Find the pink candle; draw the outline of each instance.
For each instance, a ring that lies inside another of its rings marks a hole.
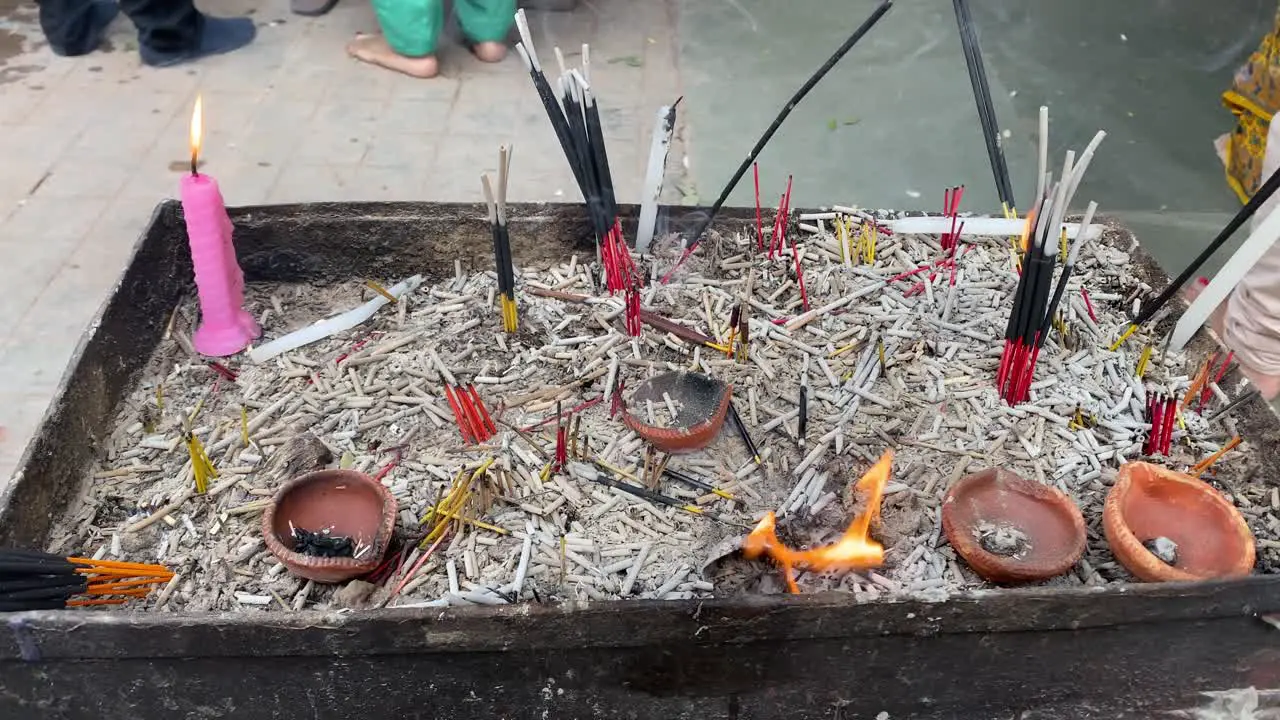
[[[201,354],[218,357],[232,355],[242,350],[262,332],[250,314],[243,309],[243,275],[236,259],[232,238],[233,228],[217,183],[211,176],[195,173],[201,134],[201,102],[198,97],[193,115],[191,129],[192,151],[192,173],[183,177],[181,183],[181,197],[201,311],[200,325],[193,336],[194,347]]]

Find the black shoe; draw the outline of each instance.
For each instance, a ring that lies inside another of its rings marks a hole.
[[[86,23],[78,38],[71,41],[65,45],[50,40],[50,49],[59,56],[70,57],[85,55],[97,49],[101,44],[107,28],[119,13],[119,7],[114,0],[99,0],[92,3],[88,8]]]
[[[171,51],[159,51],[143,45],[139,50],[144,64],[156,67],[166,67],[214,55],[223,54],[245,47],[253,41],[256,35],[256,27],[252,19],[246,18],[220,18],[205,16],[203,20],[200,38],[194,47],[185,50]]]

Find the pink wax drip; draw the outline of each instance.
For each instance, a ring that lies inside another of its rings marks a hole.
[[[232,355],[246,348],[250,342],[261,334],[258,324],[243,307],[243,275],[236,259],[232,238],[233,227],[216,181],[208,175],[183,175],[181,183],[181,198],[188,235],[201,311],[200,325],[192,337],[195,350],[204,355],[219,357]]]

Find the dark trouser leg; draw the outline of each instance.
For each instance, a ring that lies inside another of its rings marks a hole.
[[[137,26],[140,44],[153,50],[166,53],[192,50],[199,42],[204,18],[195,8],[192,0],[120,0],[120,8]]]
[[[77,56],[86,54],[96,49],[101,41],[103,31],[118,12],[114,4],[89,0],[39,0],[39,17],[42,29],[51,48],[56,54],[66,56]]]

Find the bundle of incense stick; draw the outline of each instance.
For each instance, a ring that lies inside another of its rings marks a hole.
[[[521,39],[516,48],[532,80],[585,200],[596,238],[598,255],[604,270],[606,285],[610,293],[622,291],[627,293],[626,324],[628,332],[634,336],[641,330],[638,316],[640,278],[621,231],[614,188],[601,123],[599,108],[589,82],[590,53],[587,44],[582,48],[583,70],[567,68],[559,48],[554,48],[560,74],[554,90],[544,75],[523,9],[516,13],[516,23]]]
[[[73,557],[62,557],[42,552],[18,549],[0,549],[0,612],[9,612],[86,606],[122,604],[132,598],[145,597],[155,585],[169,582],[175,574],[164,566]],[[73,599],[80,594],[87,597]]]
[[[1143,451],[1145,455],[1167,455],[1171,447],[1172,434],[1176,421],[1178,406],[1177,399],[1171,395],[1149,391],[1147,408],[1148,420],[1151,427]]]
[[[965,188],[964,184],[953,188],[947,188],[944,192],[944,216],[950,218],[951,224],[949,232],[943,233],[940,237],[940,244],[944,253],[954,253],[960,237],[957,226],[958,218],[958,210]]]
[[[482,174],[481,179],[484,193],[488,207],[488,218],[491,225],[501,314],[504,331],[508,333],[515,333],[518,327],[518,311],[515,299],[515,276],[506,216],[506,196],[509,178],[510,156],[510,147],[500,146],[498,171],[499,177],[496,192],[487,174]]]
[[[1054,320],[1087,233],[1079,233],[1069,249],[1055,289],[1052,275],[1060,252],[1062,220],[1096,148],[1106,134],[1100,131],[1086,149],[1077,164],[1073,150],[1067,152],[1060,181],[1055,184],[1046,179],[1045,186],[1051,188],[1044,198],[1039,198],[1035,209],[1036,225],[1029,239],[1020,277],[1013,296],[1013,304],[1006,328],[1005,341],[996,381],[1002,398],[1012,406],[1027,400],[1040,351],[1052,328]],[[1096,203],[1089,203],[1082,225],[1087,230],[1096,209]]]
[[[990,163],[993,173],[998,197],[1007,218],[1016,214],[1016,206],[1008,169],[1000,139],[1000,134],[977,36],[970,14],[967,0],[952,0],[958,25],[961,42]]]
[[[780,199],[779,207],[775,218],[768,257],[772,260],[776,254],[782,252],[785,248],[786,237],[790,212],[790,202],[793,176],[789,175],[786,189]]]
[[[496,434],[497,430],[474,384],[466,386],[456,386],[446,383],[444,387],[447,400],[454,415],[456,423],[465,444],[476,444],[484,442]]]

